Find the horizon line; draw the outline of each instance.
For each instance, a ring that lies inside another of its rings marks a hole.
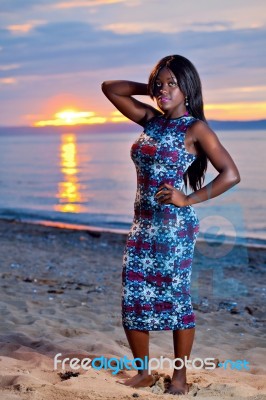
[[[39,130],[50,128],[62,129],[63,128],[70,128],[92,127],[90,128],[97,127],[111,126],[115,127],[122,126],[126,126],[124,125],[130,126],[134,124],[138,125],[138,124],[132,121],[128,120],[129,121],[117,122],[107,122],[103,123],[85,124],[78,124],[72,125],[68,124],[64,125],[49,125],[45,126],[23,125],[0,125],[0,129],[7,128],[29,128]],[[245,124],[245,123],[249,124],[253,122],[256,123],[260,122],[261,123],[265,122],[266,124],[266,117],[265,119],[245,120],[225,120],[211,119],[207,119],[207,122],[218,123],[241,123]]]

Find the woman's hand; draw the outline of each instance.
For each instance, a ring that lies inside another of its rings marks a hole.
[[[188,199],[186,195],[181,191],[175,188],[172,185],[165,183],[164,184],[160,186],[155,197],[161,205],[162,204],[172,204],[176,206],[181,207],[188,206]]]

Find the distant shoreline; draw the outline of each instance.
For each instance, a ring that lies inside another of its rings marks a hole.
[[[87,125],[65,126],[50,126],[44,127],[22,126],[0,126],[0,135],[5,134],[13,134],[46,133],[44,134],[53,133],[64,133],[66,130],[71,131],[74,133],[114,133],[135,132],[139,128],[136,124],[129,121],[125,123],[111,123]],[[261,120],[235,121],[208,120],[209,126],[215,130],[266,130],[266,119]]]

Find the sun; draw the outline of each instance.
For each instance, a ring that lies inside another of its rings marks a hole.
[[[44,120],[36,122],[35,126],[39,127],[50,126],[70,126],[88,124],[97,124],[106,123],[106,117],[97,116],[95,112],[91,111],[77,111],[73,109],[65,109],[54,114],[54,119],[48,120]]]
[[[55,116],[57,120],[64,122],[68,125],[72,125],[78,123],[83,120],[94,116],[96,114],[93,112],[86,112],[70,110],[64,110],[64,111],[56,113]]]

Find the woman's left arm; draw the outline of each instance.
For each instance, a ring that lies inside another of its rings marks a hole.
[[[192,125],[190,132],[193,138],[194,143],[198,143],[201,148],[205,153],[210,162],[219,173],[211,182],[202,188],[185,197],[187,205],[192,205],[215,197],[223,193],[235,185],[240,182],[240,174],[233,160],[230,155],[220,142],[216,134],[203,122],[199,121]]]
[[[197,121],[191,126],[190,131],[191,136],[193,139],[194,145],[198,144],[205,153],[210,162],[219,173],[210,183],[198,190],[186,196],[184,193],[174,188],[170,185],[165,183],[159,189],[156,197],[160,203],[171,203],[180,207],[191,205],[205,201],[215,197],[223,193],[235,185],[240,182],[240,174],[233,160],[230,155],[220,142],[216,134],[202,121]]]

